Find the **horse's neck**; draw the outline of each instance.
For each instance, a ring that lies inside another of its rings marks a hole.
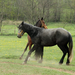
[[[27,33],[30,37],[34,37],[32,36],[37,35],[38,31],[37,28],[29,24],[25,24],[25,29]]]

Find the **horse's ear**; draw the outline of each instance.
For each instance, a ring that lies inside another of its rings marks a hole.
[[[23,20],[21,24],[22,24],[23,26],[24,22]]]
[[[43,20],[43,17],[40,19]]]

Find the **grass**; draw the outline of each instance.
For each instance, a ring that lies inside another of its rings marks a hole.
[[[25,58],[26,57],[29,50],[28,48],[27,52],[24,55],[23,59],[21,60],[19,60],[19,58],[23,51],[27,43],[27,34],[23,34],[25,35],[20,39],[16,37],[18,36],[0,36],[0,74],[3,75],[73,75],[70,73],[66,73],[65,71],[75,72],[75,57],[74,55],[73,61],[72,61],[70,66],[66,66],[66,62],[67,56],[65,58],[63,65],[60,65],[58,64],[60,59],[62,55],[62,53],[60,49],[56,46],[50,47],[45,47],[44,50],[44,54],[43,58],[44,56],[43,60],[44,59],[42,64],[40,64],[36,61],[34,59],[34,52],[33,52],[31,57],[27,64],[28,65],[22,65],[23,62]],[[74,24],[67,24],[65,27],[66,30],[67,29],[72,35],[73,39],[73,43],[75,46],[75,36],[74,31],[75,33],[74,28]],[[63,23],[49,23],[48,26],[48,28],[57,28],[61,24],[62,26],[59,27],[62,27],[64,27],[63,24],[64,25]],[[51,69],[52,68],[54,68],[59,69],[57,70]],[[73,51],[75,48],[75,47],[73,47]],[[11,33],[12,33],[11,29],[10,32]],[[7,27],[8,26],[4,27],[7,28]],[[74,54],[75,52],[75,51],[73,52]],[[61,71],[58,71],[60,70],[61,68]]]
[[[4,63],[2,65],[1,63],[0,70],[0,74],[3,75],[70,75],[72,74],[68,74],[63,72],[56,71],[49,69],[51,70],[48,69],[36,67],[28,65],[24,65],[14,64],[16,65],[12,64],[8,63],[10,64]],[[8,68],[8,69],[7,70],[7,68]]]

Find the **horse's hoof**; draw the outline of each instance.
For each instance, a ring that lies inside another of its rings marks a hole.
[[[66,63],[67,66],[69,66],[69,63]]]
[[[62,65],[64,63],[59,63],[59,65]]]
[[[27,62],[23,62],[22,64],[25,65],[23,64],[27,64]]]
[[[30,56],[28,59],[29,62],[30,58]]]
[[[42,60],[41,60],[39,61],[38,62],[38,63],[42,63]]]

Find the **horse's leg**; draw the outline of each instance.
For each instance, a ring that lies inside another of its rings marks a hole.
[[[31,50],[32,42],[29,42],[29,50]],[[29,57],[28,60],[30,59]]]
[[[60,64],[62,64],[67,52],[66,49],[64,45],[58,45],[61,50],[62,50],[63,54],[63,55],[59,63]]]
[[[70,61],[69,63],[69,55],[70,57],[69,50],[69,49],[66,45],[68,55],[66,65],[69,65]]]
[[[68,44],[64,45],[63,49],[64,48],[63,54],[64,52],[64,54],[61,60],[60,59],[61,63],[64,58],[67,52],[68,54],[66,65],[69,65],[70,61],[69,63],[69,47],[68,49],[67,45]]]
[[[63,58],[62,56],[61,62],[63,60],[66,54],[67,52],[68,54],[66,65],[69,65],[70,61],[69,63],[69,55],[70,57],[69,52],[69,47],[68,49],[67,45],[68,44],[64,45],[63,49],[64,48],[63,54],[64,52]]]
[[[31,37],[28,35],[28,39],[29,45],[29,51],[31,49],[32,43]]]
[[[64,56],[65,58],[66,53],[63,53],[63,55],[59,63],[59,64],[63,64]]]
[[[35,44],[32,49],[29,51],[27,56],[23,64],[27,63],[27,61],[31,54],[36,48]]]
[[[20,56],[20,58],[21,60],[25,52],[26,51],[29,44],[29,42],[28,42],[25,49],[24,50],[23,54]]]
[[[29,43],[29,50],[31,50],[32,43],[33,42]]]
[[[39,63],[42,63],[43,59],[43,47],[41,47],[40,51],[41,49],[41,61],[40,59]]]

